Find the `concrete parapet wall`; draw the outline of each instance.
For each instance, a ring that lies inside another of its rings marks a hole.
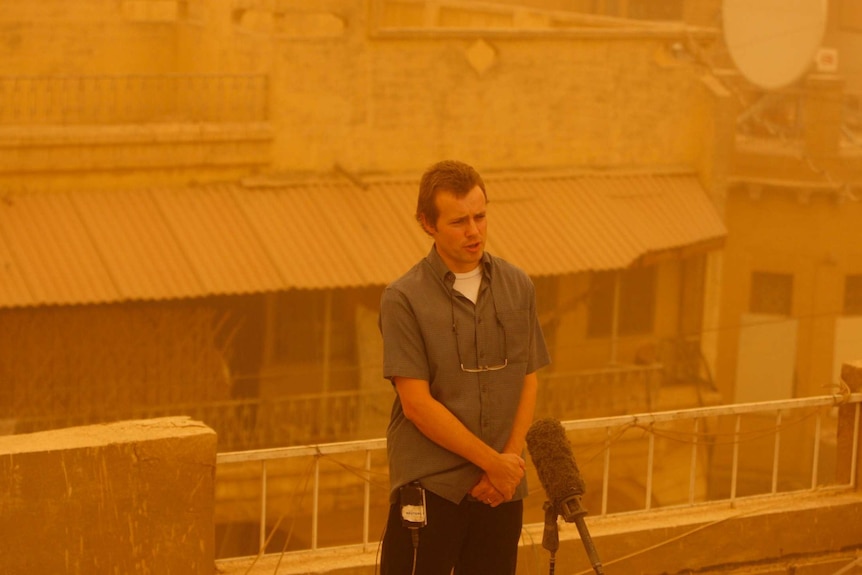
[[[183,416],[72,428],[22,435],[0,437],[0,575],[43,573],[88,574],[102,573],[135,574],[212,574],[214,570],[213,508],[216,449],[216,433],[204,425]]]
[[[660,511],[636,516],[588,517],[587,522],[599,556],[608,574],[645,575],[722,572],[727,574],[741,572],[756,564],[764,566],[795,562],[797,571],[782,572],[810,573],[802,566],[819,564],[839,551],[852,556],[862,548],[862,531],[847,526],[862,524],[862,496],[857,492],[813,492],[771,498],[740,500],[732,508],[725,503],[685,509]],[[556,556],[557,571],[561,573],[593,573],[574,524],[560,524],[560,548]],[[550,553],[540,548],[542,532],[534,532],[532,536],[546,567]]]
[[[830,575],[857,558],[862,548],[862,531],[849,527],[862,524],[862,496],[857,492],[814,492],[772,498],[741,500],[733,507],[719,503],[694,508],[605,517],[587,516],[586,522],[605,573],[609,575],[734,574],[767,574]],[[258,559],[250,558],[218,561],[221,575],[271,575],[277,567],[279,575],[321,574],[334,575],[374,575],[378,572],[379,550],[376,542],[366,550],[344,548],[330,552],[275,554]],[[555,572],[568,575],[585,575],[594,573],[575,525],[559,521],[560,546],[555,556]],[[541,574],[549,571],[550,553],[542,547],[543,525],[525,526],[521,539],[517,575]],[[754,564],[763,570],[752,571]]]

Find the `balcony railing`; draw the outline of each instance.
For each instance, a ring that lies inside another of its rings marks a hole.
[[[268,79],[262,75],[178,75],[35,76],[0,76],[0,125],[32,126],[153,124],[166,123],[233,123],[266,121],[268,117]]]
[[[601,516],[641,513],[659,509],[695,507],[706,504],[732,505],[742,499],[775,497],[797,492],[847,491],[856,489],[862,393],[849,394],[567,421],[563,422],[588,488],[584,506]],[[217,463],[217,521],[238,521],[256,524],[255,541],[235,554],[221,553],[221,559],[298,551],[324,553],[347,548],[374,550],[388,497],[384,438],[368,440],[218,454]],[[525,524],[543,523],[542,495],[526,498]],[[533,494],[541,490],[532,462],[528,461],[528,479]],[[274,536],[285,524],[291,524],[288,533],[273,547]],[[359,526],[347,535],[342,527],[347,523]]]
[[[540,417],[554,417],[561,419],[576,417],[584,413],[618,414],[652,410],[657,402],[664,374],[664,365],[658,363],[649,365],[625,365],[573,372],[539,373],[540,385],[536,411]]]
[[[119,411],[94,411],[85,413],[44,417],[6,418],[7,425],[11,426],[10,432],[24,433],[132,419],[146,419],[182,415],[204,422],[218,433],[219,451],[257,449],[265,447],[340,441],[349,438],[376,437],[385,427],[394,392],[383,387],[379,392],[336,392],[267,398],[259,398],[143,407]]]
[[[143,419],[182,415],[204,422],[218,432],[219,451],[236,451],[282,446],[315,444],[378,437],[386,427],[395,392],[382,380],[376,391],[348,391],[273,397],[139,407],[129,410],[97,410],[87,413],[15,419],[0,412],[16,434],[129,419]],[[540,374],[540,388],[536,412],[539,417],[574,418],[586,413],[618,414],[653,410],[663,377],[662,364],[643,366],[624,366],[575,372]]]

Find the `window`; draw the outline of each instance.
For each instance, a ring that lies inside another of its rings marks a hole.
[[[656,292],[656,276],[655,267],[629,269],[618,272],[599,272],[594,275],[590,292],[587,333],[589,337],[607,337],[611,335],[613,321],[615,285],[619,277],[618,335],[629,335],[650,333],[653,328]]]
[[[556,318],[558,311],[558,288],[559,278],[556,276],[533,277],[535,289],[537,306],[537,311],[543,330],[544,337],[549,348],[553,349],[556,333],[556,322],[548,320],[551,318]]]
[[[792,311],[793,275],[787,274],[760,272],[752,272],[749,305],[750,313],[774,315],[790,316]]]
[[[329,357],[334,360],[352,359],[354,355],[354,342],[355,336],[351,310],[347,308],[343,297],[339,297],[339,293],[329,294],[324,290],[295,290],[278,294],[274,328],[273,355],[269,359],[276,362],[319,362],[324,359],[325,341],[329,346]],[[331,308],[327,309],[327,296],[332,297]]]
[[[843,310],[844,315],[862,315],[862,275],[848,275],[845,279],[844,301]]]

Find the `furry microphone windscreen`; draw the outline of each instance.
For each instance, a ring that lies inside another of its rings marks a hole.
[[[551,418],[536,420],[531,426],[526,435],[527,449],[536,468],[539,479],[550,501],[554,506],[558,507],[566,500],[574,496],[582,495],[585,490],[585,485],[575,461],[571,447],[562,424],[558,420]]]

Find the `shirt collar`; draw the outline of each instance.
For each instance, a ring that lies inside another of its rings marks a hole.
[[[432,245],[429,253],[425,258],[438,278],[446,285],[452,285],[455,279],[454,275],[448,268],[438,253],[435,245]],[[484,265],[484,276],[490,280],[492,276],[493,264],[493,259],[487,251],[483,251],[481,265]]]

